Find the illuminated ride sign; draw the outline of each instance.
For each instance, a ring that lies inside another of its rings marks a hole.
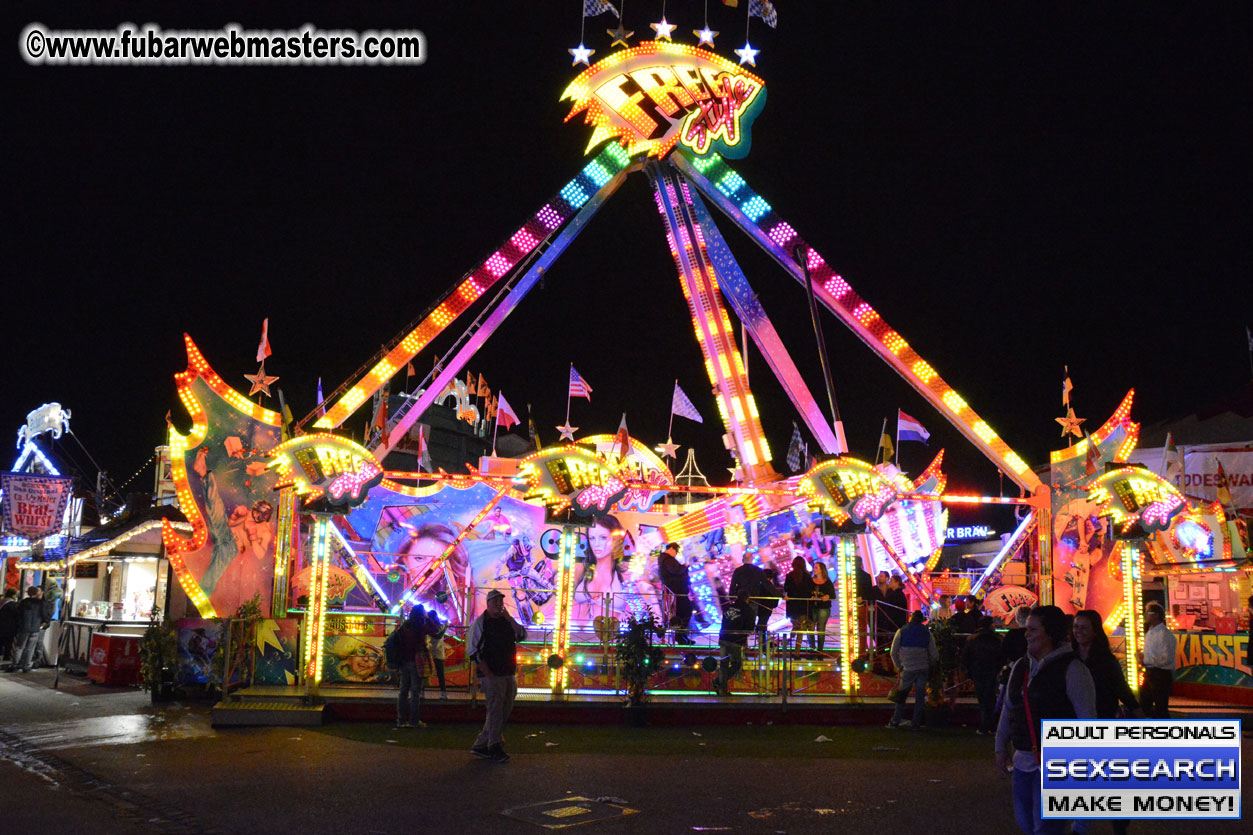
[[[1105,474],[1093,481],[1089,488],[1089,500],[1097,505],[1096,515],[1110,517],[1113,523],[1115,539],[1145,539],[1154,532],[1167,530],[1175,516],[1186,509],[1186,501],[1180,492],[1164,479],[1144,468],[1124,467]]]
[[[364,501],[370,488],[382,482],[384,472],[379,463],[367,449],[347,439],[332,435],[319,433],[297,437],[281,444],[271,452],[272,462],[268,465],[279,470],[278,488],[294,486],[298,494],[307,498],[322,496],[331,505],[344,508],[356,506]]]
[[[745,157],[751,144],[750,126],[766,99],[764,82],[736,64],[706,50],[665,42],[649,42],[615,53],[585,70],[567,88],[561,97],[575,102],[567,120],[584,111],[586,122],[595,126],[587,148],[588,152],[607,139],[617,139],[632,156],[644,152],[661,159],[678,143],[700,156],[715,151],[728,158]]]
[[[567,445],[545,449],[523,459],[513,480],[514,487],[521,493],[524,500],[542,502],[554,515],[570,508],[578,516],[595,519],[605,515],[613,509],[647,509],[655,492],[628,484],[627,476],[605,458],[580,447]]]
[[[842,456],[818,465],[803,476],[798,483],[798,489],[811,503],[815,503],[838,524],[850,518],[854,524],[860,525],[880,519],[898,497],[897,487],[873,466],[860,460]]]

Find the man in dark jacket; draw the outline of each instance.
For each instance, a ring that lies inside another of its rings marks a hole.
[[[19,603],[17,599],[18,591],[14,588],[5,589],[3,597],[0,601],[0,660],[12,660],[13,654],[13,643],[19,628]]]
[[[510,758],[503,748],[503,727],[511,712],[516,695],[517,642],[527,638],[526,629],[515,621],[504,607],[504,594],[498,589],[492,589],[486,594],[486,610],[474,620],[468,629],[466,641],[467,658],[474,665],[483,691],[486,713],[484,725],[471,750],[472,754],[501,763],[508,762]]]
[[[687,568],[676,559],[680,549],[678,543],[668,543],[659,558],[658,569],[662,583],[674,597],[675,601],[674,613],[671,619],[671,624],[674,628],[674,639],[676,644],[691,644],[688,631],[693,609],[690,593],[690,578]]]
[[[730,683],[742,668],[743,653],[757,618],[749,599],[748,589],[741,588],[736,598],[724,606],[719,641],[721,656],[714,688],[718,695],[729,696]]]
[[[981,620],[977,630],[967,641],[963,651],[962,665],[970,679],[974,682],[975,692],[980,708],[980,726],[975,732],[980,735],[995,733],[996,724],[995,707],[999,674],[1005,662],[1005,656],[1000,637],[994,632],[992,618],[984,616]]]
[[[398,694],[396,728],[426,728],[426,724],[420,720],[420,711],[429,662],[429,653],[427,647],[427,637],[436,635],[439,631],[438,624],[427,617],[423,605],[415,605],[404,624],[400,625],[398,636],[402,661],[398,673],[400,689]]]
[[[49,625],[49,621],[44,618],[43,589],[37,586],[30,586],[27,591],[27,597],[19,604],[18,617],[18,633],[14,651],[14,671],[30,672],[33,656],[41,635],[41,631]]]

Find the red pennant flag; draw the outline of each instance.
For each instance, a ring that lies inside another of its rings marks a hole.
[[[263,320],[263,328],[259,345],[257,351],[256,360],[261,363],[265,358],[270,357],[272,353],[268,339],[268,318]]]
[[[507,431],[511,426],[520,423],[519,419],[514,411],[507,402],[502,392],[497,395],[495,403],[497,411],[496,414],[496,421],[498,426],[503,426]]]

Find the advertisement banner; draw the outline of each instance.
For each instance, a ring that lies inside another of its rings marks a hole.
[[[1185,495],[1202,498],[1208,502],[1219,500],[1218,492],[1220,483],[1219,468],[1221,464],[1234,507],[1247,513],[1253,512],[1253,449],[1197,449],[1187,448],[1184,453],[1184,473],[1174,475],[1174,483]]]
[[[3,532],[18,535],[34,541],[61,531],[67,505],[72,493],[72,478],[43,475],[7,473],[0,475],[0,486],[3,490],[3,502],[0,501]]]

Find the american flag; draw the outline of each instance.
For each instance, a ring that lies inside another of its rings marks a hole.
[[[676,381],[672,397],[672,413],[689,419],[699,423],[703,423],[703,419],[688,397],[681,389]]]
[[[755,16],[761,18],[766,24],[772,28],[777,28],[777,12],[773,4],[768,0],[750,0],[749,10],[748,13],[750,17]]]
[[[578,373],[575,368],[571,364],[569,382],[568,397],[582,397],[590,401],[590,395],[592,388]]]
[[[583,7],[583,13],[584,17],[594,17],[606,12],[610,12],[619,17],[619,11],[607,0],[584,0]]]

